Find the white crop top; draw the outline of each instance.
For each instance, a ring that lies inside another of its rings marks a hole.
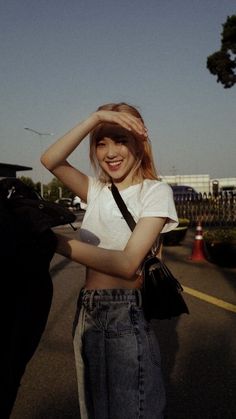
[[[87,207],[79,233],[79,239],[84,242],[108,249],[119,250],[124,249],[131,235],[131,231],[118,208],[108,184],[103,183],[93,177],[89,177],[89,184],[87,200]],[[143,217],[166,217],[167,220],[162,230],[162,234],[175,228],[178,224],[178,219],[173,198],[173,193],[171,188],[168,184],[155,180],[145,179],[142,183],[131,186],[123,190],[119,191],[128,208],[136,222]]]

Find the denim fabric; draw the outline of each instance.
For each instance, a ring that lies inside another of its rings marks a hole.
[[[160,355],[158,342],[149,322],[145,320],[141,306],[141,295],[139,290],[118,289],[114,290],[82,290],[79,298],[77,311],[74,324],[74,345],[78,384],[79,400],[81,419],[163,419],[163,411],[165,404],[165,393],[162,379]]]

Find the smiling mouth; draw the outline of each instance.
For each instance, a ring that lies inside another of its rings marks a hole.
[[[119,168],[121,165],[122,161],[116,161],[112,162],[106,162],[108,166],[111,170],[115,170]]]

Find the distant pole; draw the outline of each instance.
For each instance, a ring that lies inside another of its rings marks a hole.
[[[55,134],[48,132],[41,132],[36,130],[32,128],[26,127],[23,128],[28,131],[33,133],[34,134],[38,135],[40,140],[40,149],[42,152],[42,147],[41,138],[44,136],[52,136]],[[41,175],[40,188],[40,192],[42,197],[44,196],[43,185],[43,177],[42,170],[40,171]]]

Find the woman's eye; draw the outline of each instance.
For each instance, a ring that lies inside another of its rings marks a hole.
[[[116,143],[121,144],[127,144],[128,140],[126,138],[122,137],[120,138],[116,138]]]
[[[104,147],[105,145],[105,143],[100,141],[100,142],[97,143],[97,147]]]

